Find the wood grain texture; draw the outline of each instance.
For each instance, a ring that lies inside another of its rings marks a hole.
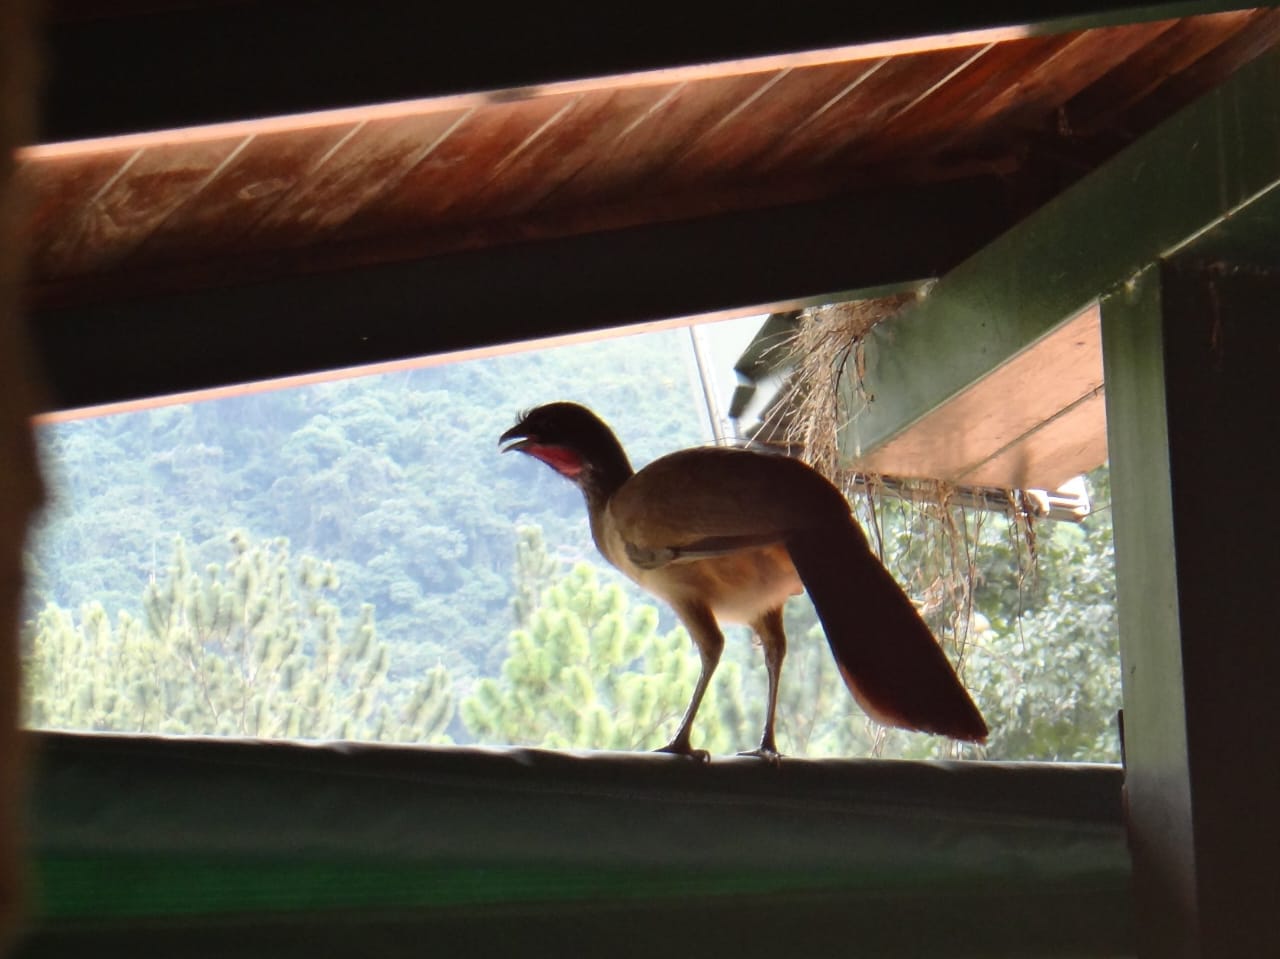
[[[748,171],[756,159],[779,149],[789,142],[810,148],[817,145],[817,133],[810,122],[868,73],[870,67],[863,63],[840,63],[779,71],[725,114],[720,120],[694,136],[673,166],[673,177],[680,184],[699,184]]]
[[[650,197],[663,194],[668,173],[678,168],[680,157],[700,135],[719,124],[742,103],[757,96],[773,78],[754,74],[682,84],[660,92],[649,110],[627,127],[605,147],[602,153],[556,191],[555,200],[559,206],[618,202],[625,197]]]
[[[1105,418],[1102,403],[1103,374],[1098,309],[1094,307],[1065,324],[873,452],[855,461],[855,468],[897,476],[938,478],[965,485],[1055,489],[1066,479],[1100,465],[1106,459]]]
[[[1028,72],[1044,61],[1053,57],[1070,42],[1070,37],[1052,36],[1027,38],[996,45],[962,64],[942,82],[930,88],[894,115],[879,132],[876,141],[863,149],[863,157],[871,162],[928,150],[931,142],[948,141],[975,129],[972,115],[1001,90],[1019,82]]]
[[[270,212],[289,202],[290,195],[304,183],[322,158],[354,130],[353,122],[250,136],[238,151],[200,190],[177,208],[140,243],[129,260],[142,263],[167,264],[214,255],[229,248],[244,248],[249,235]]]
[[[1064,104],[1116,66],[1141,53],[1175,26],[1177,21],[1166,20],[1118,27],[1105,31],[1084,31],[1072,35],[1046,55],[1011,77],[1002,90],[991,84],[984,99],[970,106],[965,125],[947,141],[946,147],[953,147],[962,140],[989,139],[1011,139],[1026,130],[1050,124],[1057,126],[1056,112]]]
[[[575,87],[478,92],[451,98],[376,104],[335,114],[249,119],[241,123],[27,151],[18,173],[32,198],[26,224],[30,253],[32,307],[206,286],[494,247],[843,196],[871,189],[908,189],[982,173],[996,173],[1030,203],[1043,202],[1050,189],[1028,156],[1052,156],[1058,169],[1079,174],[1109,156],[1157,119],[1280,39],[1280,13],[1257,10],[963,45],[941,44],[886,56],[846,56],[783,64],[736,64],[663,76],[621,77]]]
[[[178,208],[191,202],[244,143],[244,137],[231,137],[227,139],[146,147],[129,157],[107,183],[75,211],[59,232],[59,242],[47,245],[45,267],[53,272],[71,275],[98,272],[111,268],[131,253]]]
[[[949,79],[989,53],[996,45],[933,51],[889,59],[854,85],[817,121],[806,128],[803,138],[785,148],[773,161],[777,165],[806,169],[833,164],[866,165],[864,151],[869,143],[884,142],[883,131],[894,118],[947,83]]]
[[[1258,15],[1256,11],[1245,10],[1190,18],[1172,24],[1156,41],[1146,46],[1141,53],[1121,60],[1095,82],[1067,101],[1064,106],[1066,122],[1077,135],[1102,130],[1115,123],[1132,107],[1155,94],[1169,80],[1192,66],[1234,35],[1248,28]]]
[[[1067,481],[1105,463],[1108,457],[1104,389],[1099,388],[1034,427],[1012,444],[958,477],[964,485],[987,486],[1002,488],[1057,490]]]
[[[296,186],[255,225],[250,234],[250,243],[267,247],[308,245],[325,239],[373,201],[399,190],[402,182],[451,132],[464,114],[458,110],[441,113],[413,113],[400,117],[380,118],[357,124],[308,168]]]

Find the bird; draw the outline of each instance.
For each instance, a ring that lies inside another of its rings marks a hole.
[[[719,623],[745,624],[753,628],[763,650],[768,679],[765,719],[758,748],[742,754],[779,763],[775,731],[778,689],[787,646],[782,608],[789,597],[808,591],[845,684],[863,711],[881,724],[982,743],[989,733],[984,719],[916,607],[872,550],[844,495],[821,474],[794,456],[727,446],[692,447],[663,455],[636,472],[614,431],[588,407],[559,400],[525,411],[498,440],[503,452],[518,451],[543,462],[582,491],[596,548],[614,568],[671,607],[698,649],[702,670],[674,738],[658,751],[708,760],[707,752],[692,747],[692,726],[726,643]]]

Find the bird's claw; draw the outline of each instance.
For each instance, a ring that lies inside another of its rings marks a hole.
[[[686,743],[675,741],[654,751],[686,757],[702,763],[709,763],[710,757],[708,750],[693,749]]]
[[[738,753],[739,756],[757,758],[763,760],[772,766],[777,767],[781,765],[781,755],[776,749],[769,747],[762,746],[752,750]]]

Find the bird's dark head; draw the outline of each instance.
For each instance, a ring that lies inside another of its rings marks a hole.
[[[563,476],[586,488],[588,484],[615,487],[631,475],[631,467],[621,446],[609,426],[585,406],[569,402],[555,402],[534,408],[520,415],[517,423],[499,437],[504,452],[518,450],[544,462]]]

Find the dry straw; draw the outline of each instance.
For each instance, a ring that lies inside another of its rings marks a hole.
[[[783,441],[844,491],[867,528],[873,546],[920,604],[922,612],[954,660],[962,676],[972,620],[974,589],[980,584],[979,543],[991,513],[956,504],[953,485],[941,479],[887,477],[863,470],[840,454],[838,439],[843,427],[865,407],[868,398],[862,387],[864,338],[875,325],[915,303],[918,294],[908,293],[878,299],[846,302],[805,310],[799,317],[795,334],[781,346],[791,375],[780,405]],[[1008,528],[1019,563],[1019,584],[1035,568],[1035,529],[1015,490],[1008,493]]]

